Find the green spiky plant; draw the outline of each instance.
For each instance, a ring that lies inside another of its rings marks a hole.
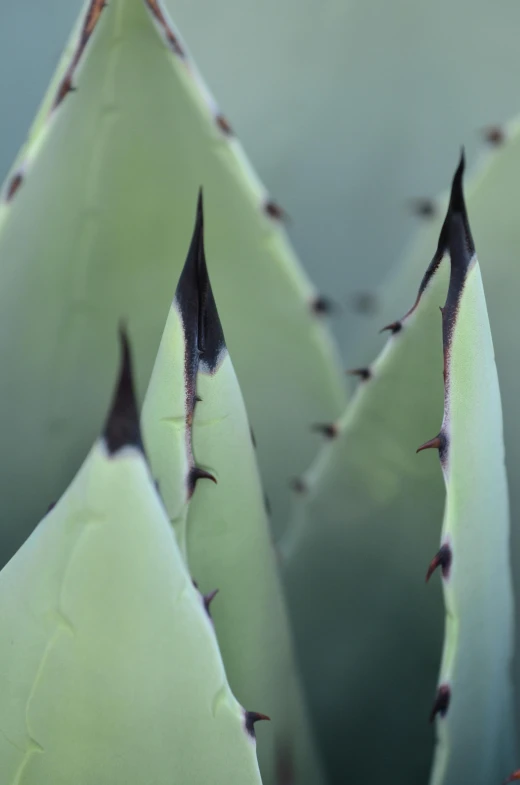
[[[464,203],[462,159],[454,178],[444,224],[413,259],[422,271],[434,252],[413,308],[390,326],[388,345],[372,366],[356,370],[361,385],[349,405],[322,315],[328,305],[307,282],[284,235],[279,209],[263,190],[158,0],[89,0],[27,141],[5,185],[0,213],[3,433],[6,462],[2,478],[4,568],[0,574],[0,616],[5,634],[1,647],[0,774],[12,785],[234,784],[315,785],[374,780],[439,785],[499,783],[518,765],[511,665],[514,629],[501,403],[482,280]],[[443,473],[431,456],[415,456],[417,444],[439,428],[439,435],[422,446],[438,448]],[[108,418],[104,418],[115,376],[117,327],[121,320],[120,371]],[[420,587],[440,567],[444,603],[438,586]],[[202,183],[192,237],[194,200]],[[270,522],[263,487],[274,506]],[[323,436],[328,442],[312,460]]]

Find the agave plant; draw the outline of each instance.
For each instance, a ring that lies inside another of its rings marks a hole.
[[[360,385],[348,403],[342,370],[324,320],[327,304],[304,275],[284,232],[282,212],[255,177],[229,123],[209,93],[173,24],[158,0],[90,0],[84,8],[27,140],[5,183],[0,211],[2,402],[3,465],[0,593],[1,643],[0,775],[12,785],[139,785],[204,784],[323,785],[372,779],[401,784],[486,785],[519,776],[512,659],[515,643],[509,512],[500,391],[482,279],[463,194],[464,156],[454,175],[442,226],[431,226],[384,295],[392,312],[387,343],[373,364],[354,370]],[[488,258],[493,254],[493,227],[503,227],[503,262],[508,264],[517,224],[505,208],[517,158],[515,140],[490,160],[488,180],[498,176],[498,189],[481,180],[469,193],[469,210]],[[505,278],[490,269],[488,291],[498,304]],[[498,328],[497,355],[507,403],[513,385],[500,363],[502,334]],[[412,286],[420,288],[412,308],[399,310]]]

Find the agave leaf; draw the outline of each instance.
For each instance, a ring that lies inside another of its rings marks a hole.
[[[115,401],[103,433],[67,492],[0,574],[0,617],[5,640],[0,650],[0,682],[3,696],[0,711],[0,770],[2,782],[59,785],[74,782],[114,785],[226,783],[261,785],[254,745],[254,721],[261,716],[245,712],[230,692],[214,632],[200,595],[192,583],[151,479],[142,450],[127,342]]]
[[[252,172],[237,141],[223,128],[217,107],[155,2],[140,0],[91,1],[86,6],[74,40],[61,64],[27,145],[6,183],[0,211],[0,307],[4,328],[0,332],[2,428],[4,451],[10,458],[0,483],[4,524],[1,544],[5,555],[12,552],[47,507],[64,489],[98,433],[110,394],[115,355],[113,337],[118,319],[124,315],[135,337],[139,392],[146,389],[191,226],[191,197],[203,183],[212,218],[208,226],[208,244],[215,262],[215,287],[221,301],[222,315],[258,435],[260,457],[275,506],[283,515],[288,476],[311,457],[315,442],[306,425],[317,416],[331,415],[342,407],[345,394],[326,329],[312,307],[314,291],[301,271],[278,220],[265,212],[266,193]]]
[[[464,781],[483,785],[501,781],[514,765],[514,720],[511,669],[513,650],[513,598],[509,556],[509,511],[503,440],[501,403],[493,346],[480,270],[467,217],[462,188],[463,157],[454,178],[444,231],[451,262],[450,285],[442,316],[445,384],[444,415],[439,435],[430,446],[438,447],[447,493],[441,548],[431,567],[442,566],[446,614],[445,641],[437,695],[432,714],[438,717],[438,743],[431,783],[435,785],[455,785]]]
[[[166,327],[143,408],[143,429],[154,475],[157,479],[171,520],[185,553],[192,576],[210,604],[216,588],[219,592],[210,609],[232,690],[244,705],[261,705],[272,721],[259,730],[259,760],[263,781],[274,785],[292,781],[307,785],[319,785],[321,776],[311,737],[293,655],[289,629],[250,428],[242,396],[227,348],[208,276],[204,250],[202,200],[200,196],[192,241]]]
[[[318,424],[328,441],[312,466],[295,484],[294,522],[283,544],[288,602],[310,703],[333,783],[344,782],[343,749],[336,742],[336,728],[341,727],[349,741],[349,772],[352,782],[363,781],[370,762],[370,777],[393,785],[427,781],[435,739],[428,718],[437,677],[442,645],[442,599],[438,587],[423,588],[425,568],[438,545],[444,496],[440,474],[432,455],[419,462],[415,453],[419,433],[430,433],[439,420],[442,407],[442,354],[439,345],[429,342],[428,335],[439,332],[439,304],[444,301],[448,274],[442,267],[433,279],[425,278],[416,304],[404,318],[390,326],[391,334],[382,353],[369,368],[359,369],[359,389],[343,415],[336,423]],[[326,673],[325,679],[315,679],[315,673]],[[433,262],[444,254],[438,248]]]
[[[485,285],[487,307],[493,329],[493,340],[499,377],[504,416],[504,431],[512,527],[511,532],[511,545],[513,556],[513,577],[516,603],[520,603],[520,573],[514,568],[520,548],[520,528],[516,523],[520,518],[520,489],[518,481],[520,462],[520,436],[518,428],[517,408],[520,397],[520,379],[514,359],[517,351],[515,325],[518,319],[517,287],[516,282],[520,244],[520,226],[517,215],[518,183],[520,176],[520,127],[517,120],[505,129],[503,144],[482,159],[466,190],[466,199]],[[421,261],[440,229],[440,220],[434,220],[421,229],[385,290],[380,293],[384,305],[383,320],[401,309],[420,272]],[[515,682],[520,684],[520,658],[515,658]],[[433,351],[438,336],[434,332],[429,337],[432,347],[425,347],[425,352]],[[444,194],[436,200],[441,207],[448,204],[449,194]],[[363,350],[370,353],[375,342],[366,339]],[[520,647],[520,628],[517,624],[515,636],[515,648]]]

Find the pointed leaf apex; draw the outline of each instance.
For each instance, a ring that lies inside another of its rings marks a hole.
[[[119,375],[108,416],[105,425],[103,436],[109,453],[113,455],[123,448],[130,446],[135,447],[144,453],[139,421],[139,413],[136,399],[133,376],[131,354],[129,341],[125,325],[121,324],[119,329],[120,347],[120,366]]]
[[[452,183],[449,209],[452,214],[457,213],[465,214],[465,206],[463,190],[463,178],[465,167],[465,158],[464,147],[462,147],[459,163],[454,175]]]
[[[192,360],[188,365],[194,362],[196,368],[198,355],[202,363],[211,374],[218,365],[225,347],[224,337],[211,286],[206,261],[204,243],[204,225],[203,192],[201,186],[198,195],[195,224],[190,245],[185,264],[180,277],[175,297],[181,317],[188,347],[188,354],[192,355]]]
[[[196,226],[200,225],[201,229],[203,229],[203,189],[202,184],[199,188],[197,202]]]

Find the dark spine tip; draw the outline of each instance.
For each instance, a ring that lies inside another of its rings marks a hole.
[[[268,199],[264,204],[263,208],[265,213],[271,218],[275,220],[281,221],[285,221],[289,218],[286,212],[278,203],[271,199]]]
[[[264,504],[265,510],[268,516],[268,517],[272,517],[272,508],[268,497],[266,493],[264,491]]]
[[[271,719],[267,715],[255,712],[245,711],[245,727],[248,734],[254,739],[256,738],[255,730],[254,726],[256,722],[261,721],[268,721]]]
[[[303,478],[299,477],[291,479],[290,486],[295,493],[302,494],[308,491],[308,487],[306,483]]]
[[[329,439],[335,439],[338,435],[338,426],[334,423],[318,423],[312,425],[312,430],[316,432],[320,433],[324,436]]]
[[[53,510],[56,505],[56,502],[51,502],[47,510],[47,514],[51,511]]]
[[[228,120],[223,114],[220,113],[215,116],[215,121],[217,125],[224,135],[229,136],[233,136],[233,130]]]
[[[217,485],[217,480],[214,475],[207,471],[199,467],[195,466],[190,469],[188,477],[188,486],[189,498],[193,495],[196,485],[199,480],[205,479],[210,480]]]
[[[209,617],[211,618],[211,614],[210,609],[211,604],[220,589],[216,589],[211,592],[207,594],[203,595],[203,599],[204,607]]]
[[[437,207],[433,199],[427,198],[414,198],[409,203],[411,211],[416,215],[421,217],[430,219],[435,217],[437,213]]]
[[[187,357],[186,362],[190,375],[195,376],[201,365],[210,373],[215,371],[220,361],[225,344],[223,333],[211,286],[206,262],[204,244],[204,217],[202,187],[199,189],[197,204],[195,224],[186,261],[180,277],[176,292],[176,299],[184,329]],[[194,379],[190,380],[194,390]]]
[[[449,686],[445,684],[439,686],[436,695],[430,715],[430,722],[433,722],[437,715],[441,717],[445,717],[449,707],[451,696],[451,691]]]
[[[426,582],[428,582],[435,571],[438,567],[441,567],[442,575],[444,579],[448,579],[452,561],[452,552],[450,546],[447,544],[443,544],[430,563],[426,575]]]
[[[396,321],[389,324],[382,328],[379,332],[382,333],[386,331],[389,331],[394,335],[398,333],[402,330],[402,322],[400,321]]]
[[[452,214],[461,213],[465,215],[465,205],[463,191],[463,179],[465,167],[465,156],[464,149],[462,146],[459,162],[452,181],[450,201],[449,209]]]
[[[11,179],[9,183],[6,198],[7,202],[11,201],[19,189],[23,182],[23,176],[19,171]]]
[[[144,455],[144,451],[139,422],[139,413],[136,398],[133,377],[131,355],[129,341],[125,327],[121,326],[119,332],[121,357],[119,375],[111,406],[105,425],[103,435],[109,454],[113,455],[127,446],[137,447]]]
[[[505,142],[506,138],[506,132],[501,126],[495,125],[483,129],[482,134],[485,141],[492,146],[496,147],[500,146]]]
[[[508,783],[512,783],[511,782],[520,780],[520,769],[519,769],[515,771],[505,780],[503,785],[508,785]]]
[[[357,369],[351,369],[346,371],[347,374],[359,377],[362,381],[366,381],[370,379],[372,375],[370,368],[361,368]]]

